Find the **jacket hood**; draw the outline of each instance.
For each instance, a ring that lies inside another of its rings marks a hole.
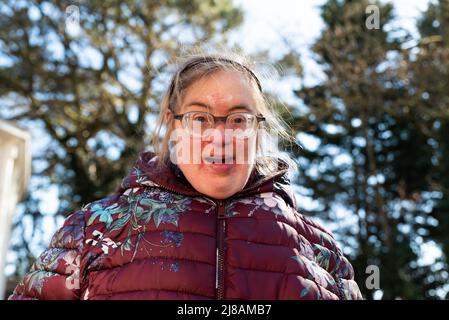
[[[206,196],[194,189],[184,176],[179,168],[171,162],[169,164],[161,163],[160,158],[150,151],[141,151],[134,165],[117,190],[117,192],[121,193],[130,188],[149,186],[159,187],[176,193],[188,196]],[[278,165],[278,170],[270,175],[260,175],[254,169],[247,183],[243,189],[231,197],[244,196],[258,193],[275,192],[285,199],[284,200],[294,208],[296,208],[296,203],[294,194],[288,176],[289,165],[281,159],[277,159]]]

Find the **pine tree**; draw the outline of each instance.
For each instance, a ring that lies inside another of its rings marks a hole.
[[[301,172],[298,182],[319,205],[313,214],[326,220],[339,223],[338,209],[342,209],[346,212],[343,216],[347,226],[336,230],[354,265],[358,282],[366,298],[373,298],[373,291],[365,288],[366,270],[367,265],[377,265],[381,271],[380,286],[384,299],[401,298],[406,299],[431,297],[442,283],[438,272],[430,279],[431,267],[419,265],[424,227],[428,227],[428,204],[426,195],[433,189],[430,180],[433,171],[432,160],[434,148],[427,143],[428,138],[421,129],[421,110],[410,103],[414,100],[404,66],[404,54],[401,44],[408,39],[395,38],[385,30],[384,26],[394,18],[391,4],[374,3],[380,9],[381,29],[368,29],[365,24],[368,1],[346,1],[330,0],[322,6],[322,17],[325,23],[325,30],[313,47],[317,60],[323,67],[326,77],[325,81],[315,86],[302,88],[296,92],[306,106],[306,111],[294,119],[295,129],[318,142],[319,146],[313,150],[305,148],[297,154]]]
[[[408,58],[408,66],[413,92],[414,103],[419,107],[421,116],[421,125],[430,143],[434,148],[432,163],[433,172],[430,180],[434,187],[432,192],[427,196],[432,206],[429,218],[433,219],[433,223],[425,228],[427,238],[441,245],[444,257],[433,266],[435,270],[447,271],[447,258],[449,258],[449,168],[447,161],[449,154],[449,98],[448,94],[449,78],[449,0],[441,0],[435,3],[431,3],[419,21],[418,26],[421,39]]]

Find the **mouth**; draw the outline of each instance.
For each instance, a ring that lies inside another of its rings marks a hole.
[[[204,157],[203,159],[206,164],[233,164],[234,162],[234,157],[232,156],[227,157],[225,156],[218,157],[214,156],[210,157]]]

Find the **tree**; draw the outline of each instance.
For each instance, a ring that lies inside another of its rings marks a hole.
[[[441,0],[435,3],[431,3],[418,22],[418,28],[421,38],[420,42],[408,57],[408,67],[415,104],[420,110],[422,125],[429,142],[434,147],[433,162],[433,172],[430,180],[434,187],[433,192],[428,195],[429,202],[433,204],[429,216],[434,222],[426,228],[426,237],[437,242],[441,245],[444,256],[434,267],[436,269],[447,270],[447,261],[449,254],[449,170],[446,160],[449,156],[449,145],[448,141],[449,133],[449,98],[447,91],[449,84],[449,1]]]
[[[373,298],[373,291],[365,289],[365,268],[370,265],[377,265],[381,272],[381,288],[384,299],[401,298],[430,298],[435,296],[435,290],[445,283],[440,271],[419,263],[425,228],[429,227],[428,206],[428,195],[433,189],[432,183],[434,146],[428,144],[428,137],[423,130],[422,115],[414,94],[410,89],[404,51],[402,45],[409,37],[402,38],[394,37],[383,28],[394,18],[391,4],[374,3],[380,10],[382,28],[369,30],[365,25],[367,1],[349,1],[329,0],[322,7],[322,17],[325,23],[325,29],[313,47],[318,62],[323,66],[327,78],[324,82],[312,87],[304,87],[296,92],[307,107],[307,111],[296,117],[293,123],[298,132],[317,142],[318,148],[306,149],[297,154],[301,170],[298,184],[307,189],[307,195],[319,202],[314,214],[326,220],[337,222],[342,215],[348,222],[346,227],[337,229],[340,240],[344,243],[356,271],[356,277],[364,295],[368,298]]]
[[[243,18],[242,11],[229,0],[186,1],[182,0],[149,1],[133,0],[79,1],[73,5],[73,1],[5,0],[0,5],[0,115],[5,118],[33,124],[44,133],[43,139],[48,136],[48,145],[42,154],[34,157],[33,180],[42,183],[41,188],[50,185],[58,185],[60,204],[56,215],[65,215],[91,201],[105,196],[115,190],[141,150],[149,143],[154,116],[157,111],[168,72],[180,52],[186,47],[207,44],[217,44],[227,40],[226,33],[240,24]],[[37,207],[35,195],[31,194],[23,211],[37,227],[42,216]],[[16,235],[24,235],[23,214],[16,222]],[[27,248],[27,239],[15,243],[15,247]],[[21,272],[28,267],[21,265],[17,272]]]

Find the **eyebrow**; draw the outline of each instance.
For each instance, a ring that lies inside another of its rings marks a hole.
[[[196,101],[193,101],[185,105],[185,107],[196,106],[203,107],[209,109],[209,110],[212,109],[211,106],[205,103]],[[233,106],[226,111],[230,112],[239,109],[244,109],[248,111],[252,111],[252,109],[248,106],[245,104],[239,104]]]

